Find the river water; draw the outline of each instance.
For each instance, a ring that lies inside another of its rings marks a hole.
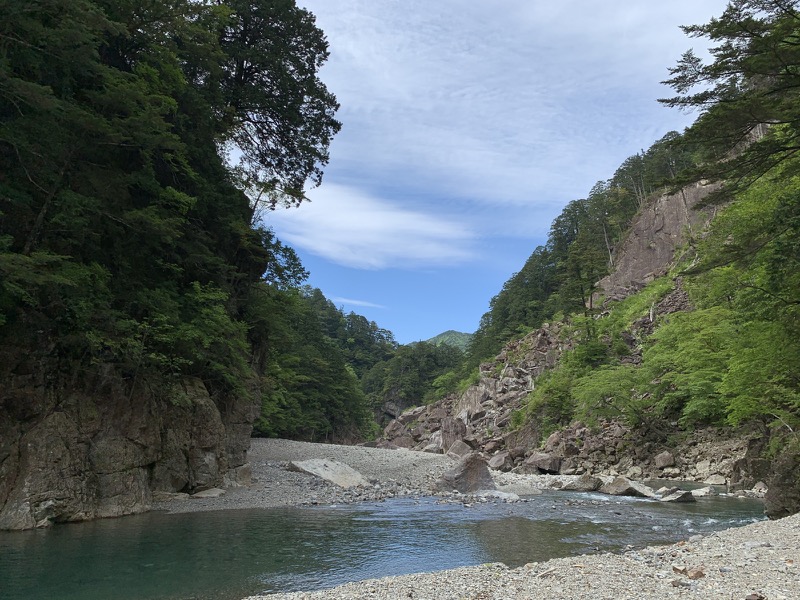
[[[45,530],[0,533],[0,597],[4,600],[60,599],[65,600],[235,600],[254,593],[318,589],[360,579],[451,568],[500,561],[510,566],[596,551],[619,551],[630,545],[636,547],[678,541],[692,536],[763,519],[763,506],[759,501],[721,497],[701,498],[690,504],[666,504],[647,500],[552,491],[520,503],[454,504],[439,504],[435,498],[397,499],[386,502],[332,507],[220,511],[171,515],[158,513],[58,526]]]

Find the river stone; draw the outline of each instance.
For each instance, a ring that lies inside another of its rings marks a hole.
[[[589,492],[598,490],[603,484],[602,480],[587,473],[585,473],[575,480],[567,482],[562,488],[562,490],[584,492]]]
[[[495,485],[485,459],[477,453],[472,453],[459,461],[456,466],[445,472],[437,483],[437,489],[444,491],[456,490],[462,493],[470,493],[483,490],[495,490]]]
[[[705,479],[704,483],[711,485],[724,485],[728,482],[724,476],[718,474],[714,474]]]
[[[696,502],[695,497],[691,491],[685,490],[678,490],[660,499],[661,502],[674,502],[679,503]]]
[[[340,487],[345,488],[349,488],[359,486],[366,486],[370,484],[361,474],[347,465],[331,459],[311,459],[303,461],[291,461],[288,467],[290,471],[300,472],[316,476],[331,482]]]
[[[602,493],[611,495],[645,497],[655,498],[657,494],[650,488],[643,484],[631,481],[625,477],[617,476],[613,481],[602,486],[599,490]]]

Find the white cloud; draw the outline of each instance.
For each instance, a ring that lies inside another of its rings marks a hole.
[[[474,257],[472,246],[474,236],[467,227],[453,220],[399,207],[357,189],[330,183],[310,192],[311,201],[295,209],[281,210],[269,214],[266,224],[274,228],[278,237],[291,245],[341,265],[362,269],[382,269],[390,267],[417,269],[421,267],[450,266],[464,263]]]
[[[392,2],[385,0],[306,0],[301,3],[318,15],[318,24],[328,35],[332,58],[321,74],[343,105],[339,115],[345,126],[333,147],[334,171],[358,172],[365,180],[399,177],[412,171],[409,188],[431,188],[475,202],[526,207],[533,201],[562,203],[584,194],[598,178],[606,177],[624,158],[651,143],[675,123],[688,124],[688,119],[656,105],[656,96],[669,94],[658,82],[667,76],[667,69],[691,43],[677,28],[678,23],[702,22],[725,7],[725,0],[676,0],[662,5],[643,0],[620,3],[573,0],[542,2],[449,0]],[[658,127],[658,115],[664,115],[664,126]]]
[[[367,301],[361,300],[351,299],[340,297],[333,297],[329,299],[334,303],[346,306],[353,306],[366,308],[370,308],[383,309],[387,307]]]

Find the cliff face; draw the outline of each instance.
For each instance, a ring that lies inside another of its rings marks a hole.
[[[654,279],[665,274],[674,261],[676,250],[691,237],[700,233],[713,216],[712,210],[696,210],[696,206],[719,186],[697,184],[685,188],[676,194],[665,194],[656,198],[637,215],[625,240],[615,252],[614,271],[597,283],[598,293],[595,302],[603,298],[607,300],[620,300],[637,291]]]
[[[52,385],[33,370],[22,376],[18,367],[0,392],[0,529],[21,529],[45,526],[54,523],[133,514],[149,510],[154,492],[191,492],[213,487],[250,483],[250,472],[246,457],[252,425],[258,409],[252,402],[228,398],[212,398],[201,380],[189,380],[181,382],[177,402],[158,397],[146,389],[126,391],[118,380],[96,381],[93,393]]]

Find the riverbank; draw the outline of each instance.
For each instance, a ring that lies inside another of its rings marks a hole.
[[[223,495],[215,497],[190,496],[183,494],[176,494],[155,503],[153,509],[176,513],[217,510],[336,504],[365,501],[377,501],[393,497],[431,495],[434,485],[445,471],[453,467],[457,462],[448,456],[402,449],[389,450],[356,446],[345,446],[272,439],[254,438],[248,456],[252,469],[253,482],[251,486],[228,488]],[[350,466],[371,482],[371,486],[346,490],[316,477],[287,470],[289,461],[302,461],[310,459],[332,459]],[[576,478],[571,476],[533,475],[520,476],[493,470],[492,474],[499,490],[525,495],[535,494],[557,482],[563,483]]]
[[[652,547],[619,554],[608,553],[557,559],[510,569],[501,564],[490,564],[444,571],[385,578],[351,583],[327,590],[251,597],[244,600],[384,600],[406,598],[421,600],[451,600],[462,599],[487,600],[540,598],[551,600],[583,598],[595,600],[699,598],[741,600],[793,600],[800,596],[800,514],[775,521],[765,521],[704,536],[695,536],[673,545]]]
[[[254,597],[272,600],[329,599],[378,599],[409,598],[421,599],[580,598],[615,599],[648,597],[652,600],[684,597],[762,600],[789,600],[800,596],[800,514],[782,520],[758,523],[705,536],[695,536],[671,546],[655,547],[618,554],[600,554],[550,560],[513,569],[497,564],[355,582],[328,590]],[[447,456],[400,449],[390,450],[255,438],[249,454],[254,481],[250,487],[230,488],[220,497],[202,498],[179,497],[155,506],[173,513],[230,509],[333,504],[431,493],[433,483],[456,462]],[[372,482],[369,488],[345,490],[318,478],[286,470],[289,461],[329,458],[348,465]],[[499,490],[535,494],[545,488],[563,485],[571,476],[531,475],[520,476],[496,471],[492,473]]]

